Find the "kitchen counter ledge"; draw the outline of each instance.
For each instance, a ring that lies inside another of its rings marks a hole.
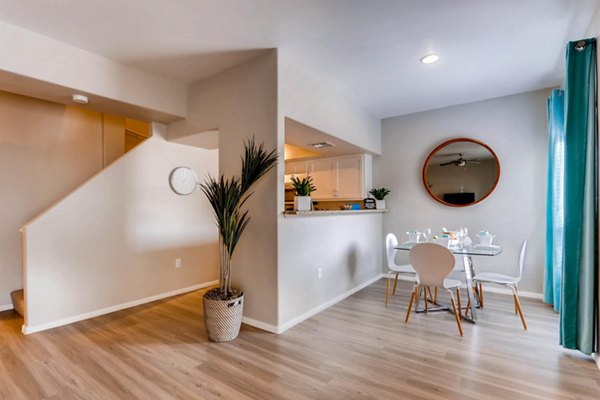
[[[284,217],[310,217],[317,216],[340,215],[346,215],[369,214],[377,214],[389,212],[389,209],[381,209],[377,210],[373,209],[362,209],[360,210],[328,210],[306,211],[288,211],[284,212]]]

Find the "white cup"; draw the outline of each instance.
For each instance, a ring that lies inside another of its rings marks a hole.
[[[420,232],[409,232],[408,235],[410,244],[411,243],[418,243],[420,238],[421,234]]]
[[[489,247],[493,244],[492,243],[494,236],[492,235],[488,235],[484,236],[479,236],[479,240],[481,245],[484,246]]]
[[[447,248],[449,247],[451,239],[448,237],[441,237],[437,239],[437,242],[438,244]]]

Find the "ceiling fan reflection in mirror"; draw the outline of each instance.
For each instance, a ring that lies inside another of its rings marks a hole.
[[[459,158],[445,163],[441,163],[440,166],[442,167],[452,165],[460,167],[463,167],[468,164],[481,164],[481,161],[478,159],[474,159],[468,160],[463,158],[462,153],[458,153]]]

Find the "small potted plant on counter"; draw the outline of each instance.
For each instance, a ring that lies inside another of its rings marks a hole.
[[[313,183],[311,175],[300,179],[292,175],[291,179],[293,188],[295,192],[294,203],[294,209],[297,211],[310,211],[312,207],[312,202],[310,196],[312,192],[317,191]]]
[[[386,207],[385,197],[390,194],[390,190],[386,188],[382,187],[383,188],[374,188],[369,191],[369,195],[370,194],[375,198],[376,202],[376,209],[385,209]]]

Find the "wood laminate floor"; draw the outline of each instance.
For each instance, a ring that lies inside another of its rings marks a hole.
[[[557,315],[539,301],[522,299],[529,330],[524,332],[509,296],[490,294],[486,295],[486,308],[479,312],[480,325],[464,324],[465,337],[459,338],[452,314],[412,315],[408,325],[403,323],[410,289],[409,282],[399,282],[399,293],[392,297],[389,308],[384,307],[385,280],[382,280],[278,336],[244,325],[238,340],[221,344],[208,342],[202,323],[201,291],[175,297],[29,336],[19,334],[22,321],[13,311],[0,313],[0,399],[356,399],[600,399],[600,372],[592,361],[561,349],[557,344]]]

